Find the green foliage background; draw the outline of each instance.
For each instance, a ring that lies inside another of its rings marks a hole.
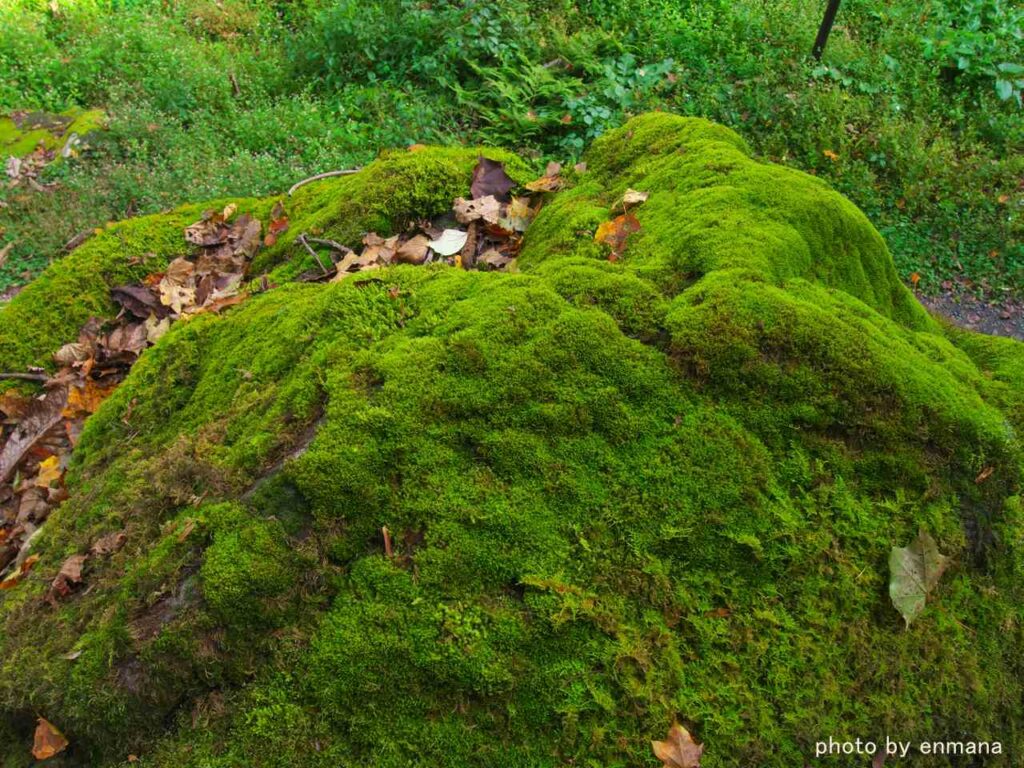
[[[365,163],[383,148],[415,142],[488,142],[536,157],[572,160],[591,140],[636,112],[656,108],[714,119],[739,130],[761,155],[823,176],[865,210],[887,238],[904,279],[916,270],[926,291],[952,280],[973,291],[1019,292],[1024,274],[1021,214],[1024,130],[1019,98],[1024,56],[1024,11],[1004,0],[844,3],[823,63],[806,57],[823,9],[818,1],[534,0],[417,0],[258,2],[250,0],[0,0],[0,110],[105,106],[112,123],[87,162],[68,163],[50,171],[65,187],[51,197],[0,191],[2,242],[17,241],[0,276],[0,289],[37,271],[76,232],[111,220],[212,196],[277,192],[305,174]]]

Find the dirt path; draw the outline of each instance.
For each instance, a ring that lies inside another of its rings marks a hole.
[[[997,306],[966,295],[954,295],[948,292],[933,296],[917,296],[918,300],[931,311],[947,318],[960,327],[988,334],[1011,337],[1024,341],[1024,302],[1009,300]]]

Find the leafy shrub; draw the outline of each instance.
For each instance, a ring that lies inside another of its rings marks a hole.
[[[970,0],[966,2],[954,2],[943,0],[932,5],[935,22],[934,30],[923,39],[925,57],[942,63],[952,75],[962,75],[969,84],[991,83],[1000,99],[1004,101],[1014,99],[1023,107],[1021,92],[1024,87],[1024,8],[1004,0]]]

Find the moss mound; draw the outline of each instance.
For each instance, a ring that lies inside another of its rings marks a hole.
[[[1021,581],[1024,570],[1020,485],[1024,347],[940,328],[899,284],[882,240],[857,210],[814,178],[755,162],[734,133],[701,121],[649,114],[596,142],[577,185],[556,195],[527,232],[518,275],[403,266],[329,285],[285,285],[230,311],[175,325],[86,426],[68,482],[71,496],[42,529],[36,573],[53,576],[62,561],[111,531],[125,530],[127,546],[86,571],[87,589],[52,607],[44,604],[45,577],[0,596],[0,739],[15,766],[26,754],[36,713],[62,727],[73,747],[53,764],[113,765],[136,753],[153,766],[466,766],[655,765],[649,746],[678,717],[706,746],[704,766],[794,766],[810,760],[820,739],[1000,740],[1005,766],[1022,744]],[[133,248],[166,260],[190,210],[116,226],[59,263],[0,313],[0,360],[10,366],[40,361],[105,300],[106,282],[122,278]],[[393,154],[362,174],[300,191],[292,218],[350,243],[365,229],[399,226],[403,216],[440,211],[467,186],[474,150]],[[908,630],[887,599],[887,556],[923,526],[954,561],[921,617]],[[628,186],[651,194],[636,214],[642,227],[613,264],[593,241],[593,231]],[[284,244],[263,258],[282,280],[300,270]],[[96,305],[79,308],[65,295],[75,274]],[[43,311],[64,296],[69,318]]]

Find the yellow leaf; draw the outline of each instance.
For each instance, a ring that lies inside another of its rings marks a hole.
[[[60,481],[62,474],[60,467],[60,460],[58,456],[54,455],[39,463],[39,473],[35,480],[35,485],[39,487],[48,488]]]
[[[823,153],[824,156],[833,162],[837,162],[839,159],[839,155],[831,150],[824,150]]]

